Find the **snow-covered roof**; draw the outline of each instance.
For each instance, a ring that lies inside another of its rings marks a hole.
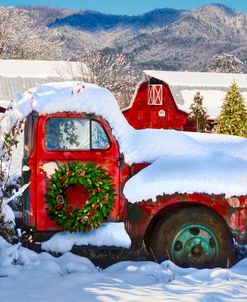
[[[39,84],[50,82],[59,81],[70,80],[79,76],[80,76],[81,72],[82,65],[77,62],[55,61],[33,60],[0,60],[0,101],[2,106],[6,105],[1,101],[10,101],[13,97],[16,92],[24,92],[29,89]]]
[[[58,77],[37,78],[21,77],[6,77],[0,76],[0,106],[4,107],[6,108],[14,97],[17,91],[22,93],[31,88],[39,84],[45,83],[48,81],[57,81],[62,80]]]
[[[38,78],[61,77],[64,79],[71,79],[74,73],[78,75],[80,72],[80,65],[78,62],[56,61],[34,60],[0,60],[0,76],[5,77],[14,78],[18,77],[25,78]]]
[[[175,86],[186,86],[193,87],[197,86],[210,87],[224,87],[228,88],[234,82],[236,82],[240,88],[247,88],[247,74],[220,73],[196,72],[186,72],[168,71],[146,70],[145,69],[144,73],[149,76],[160,80],[170,85]]]
[[[22,119],[34,110],[41,114],[46,114],[65,111],[94,113],[101,116],[107,120],[118,143],[127,163],[138,163],[147,162],[151,164],[135,175],[125,184],[124,193],[127,199],[132,202],[140,201],[144,199],[154,198],[158,195],[178,193],[187,193],[198,192],[210,194],[224,194],[231,196],[247,195],[247,139],[234,136],[190,133],[176,131],[172,130],[152,129],[137,130],[130,126],[123,115],[114,97],[107,89],[91,84],[72,81],[67,82],[42,84],[27,92],[13,105],[13,109],[7,112],[1,122],[0,149],[3,144],[4,133],[8,133],[18,119]],[[141,190],[136,190],[137,186]]]
[[[214,119],[218,117],[226,94],[231,84],[235,82],[238,85],[247,105],[247,74],[218,73],[187,72],[162,71],[152,70],[145,70],[144,73],[150,77],[155,78],[168,84],[177,106],[181,110],[188,113],[190,110],[190,106],[193,101],[195,95],[198,91],[203,97],[203,105],[207,108],[209,117],[210,119]]]

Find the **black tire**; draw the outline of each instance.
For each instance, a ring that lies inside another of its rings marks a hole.
[[[147,245],[152,256],[159,262],[169,259],[173,261],[177,265],[183,267],[209,268],[218,266],[223,267],[227,267],[233,265],[234,261],[234,255],[233,240],[228,228],[223,220],[215,213],[208,209],[200,207],[188,207],[179,210],[171,215],[160,220],[158,224],[157,224]]]

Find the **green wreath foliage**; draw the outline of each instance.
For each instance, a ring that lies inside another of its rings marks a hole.
[[[65,229],[72,232],[77,231],[87,231],[91,229],[99,227],[102,223],[109,215],[114,204],[114,191],[110,175],[102,168],[93,163],[86,163],[84,164],[76,162],[72,162],[62,166],[62,167],[55,171],[50,180],[50,184],[46,193],[46,201],[50,218]],[[77,185],[80,184],[88,190],[90,194],[85,206],[80,209],[76,209],[67,203],[68,201],[65,192],[68,187]]]

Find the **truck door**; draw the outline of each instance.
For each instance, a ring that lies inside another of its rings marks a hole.
[[[119,151],[118,144],[112,135],[109,125],[101,118],[94,118],[88,115],[67,113],[59,113],[41,117],[38,124],[37,136],[36,147],[37,145],[36,177],[37,181],[36,186],[36,218],[37,230],[41,231],[52,230],[57,230],[61,228],[48,217],[47,207],[45,197],[46,190],[49,185],[49,178],[54,173],[54,169],[70,162],[79,162],[83,163],[92,162],[102,167],[107,173],[111,175],[115,193],[115,204],[109,218],[114,221],[118,219],[119,215],[119,164],[118,166]],[[74,198],[81,193],[72,188],[70,195]]]

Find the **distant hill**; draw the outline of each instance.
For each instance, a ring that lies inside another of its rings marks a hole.
[[[104,14],[94,11],[82,11],[78,13],[72,14],[63,18],[58,18],[53,22],[49,25],[52,27],[69,26],[80,30],[93,32],[98,31],[113,29],[119,27],[128,27],[132,29],[135,28],[142,29],[140,28],[155,27],[164,26],[172,23],[178,20],[184,12],[183,10],[168,9],[158,9],[142,15],[138,16],[123,16]]]
[[[147,65],[151,68],[156,68],[180,70],[202,71],[206,70],[210,60],[215,54],[222,53],[227,53],[235,55],[244,62],[246,71],[247,69],[247,16],[233,11],[223,6],[215,5],[209,6],[205,6],[197,10],[185,13],[180,19],[166,27],[151,31],[146,32],[130,42],[128,52],[132,54],[137,62],[143,65],[144,69]]]
[[[10,44],[0,55],[6,58],[22,58],[39,59],[44,57],[48,59],[67,59],[76,60],[84,50],[106,49],[110,51],[120,51],[129,56],[137,67],[148,69],[153,68],[157,69],[203,71],[207,70],[212,57],[217,54],[228,53],[237,56],[244,64],[244,71],[247,71],[247,15],[236,12],[225,6],[215,4],[204,6],[196,10],[190,11],[167,9],[158,9],[139,16],[124,16],[108,15],[93,11],[73,11],[65,9],[38,7],[8,8],[0,7],[0,47],[1,45],[1,25],[12,33],[12,38],[5,41],[5,45]],[[39,47],[48,51],[38,51]]]

